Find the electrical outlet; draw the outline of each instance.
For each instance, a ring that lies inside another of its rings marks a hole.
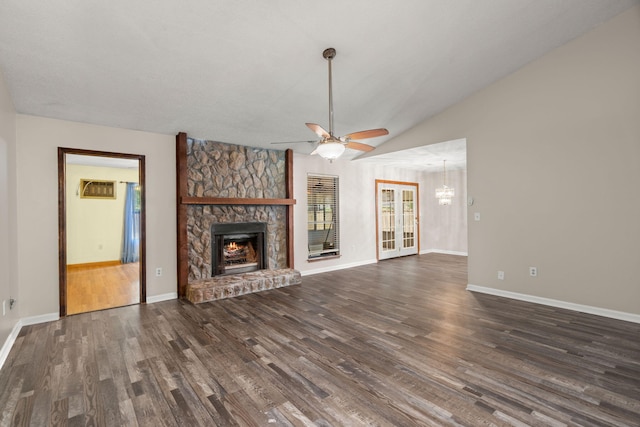
[[[529,273],[531,277],[537,277],[537,267],[529,267]]]
[[[474,220],[476,221],[480,221],[480,214],[479,212],[475,212],[474,215]]]
[[[156,276],[158,277],[162,276],[162,268],[158,267],[157,269],[156,267]]]
[[[498,279],[500,280],[504,280],[505,276],[505,275],[504,271],[498,271]]]
[[[2,316],[5,316],[6,312],[6,300],[3,300],[2,303]]]

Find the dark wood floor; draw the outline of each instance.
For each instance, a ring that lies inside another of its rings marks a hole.
[[[431,254],[384,261],[380,264],[304,277],[302,285],[194,306],[179,300],[132,306],[72,316],[55,322],[24,327],[0,373],[0,425],[17,425],[266,426],[346,426],[375,425],[390,426],[439,425],[640,426],[640,325],[465,291],[466,257]]]

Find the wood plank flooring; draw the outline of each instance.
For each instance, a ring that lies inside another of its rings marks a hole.
[[[139,263],[128,263],[107,266],[103,265],[91,266],[74,266],[67,269],[67,315],[82,313],[140,303]]]
[[[177,301],[131,306],[72,316],[54,322],[23,327],[0,373],[0,425],[137,426],[443,426],[640,426],[640,325],[466,291],[466,257],[432,254],[383,261],[378,264],[304,277],[302,285],[198,305]]]

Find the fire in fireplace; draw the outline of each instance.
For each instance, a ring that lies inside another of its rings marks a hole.
[[[212,276],[221,275],[237,274],[266,268],[266,250],[267,246],[266,231],[266,223],[225,223],[221,224],[213,224],[211,228],[212,244]]]

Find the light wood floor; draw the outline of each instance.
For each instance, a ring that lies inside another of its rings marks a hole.
[[[139,270],[139,263],[130,263],[107,266],[89,266],[85,267],[75,266],[67,269],[67,315],[89,312],[139,303],[140,299]]]
[[[383,261],[378,264],[304,277],[301,285],[194,306],[178,300],[132,306],[72,316],[54,322],[23,327],[0,374],[0,425],[281,426],[441,426],[640,426],[640,325],[466,291],[466,257],[430,254]]]

